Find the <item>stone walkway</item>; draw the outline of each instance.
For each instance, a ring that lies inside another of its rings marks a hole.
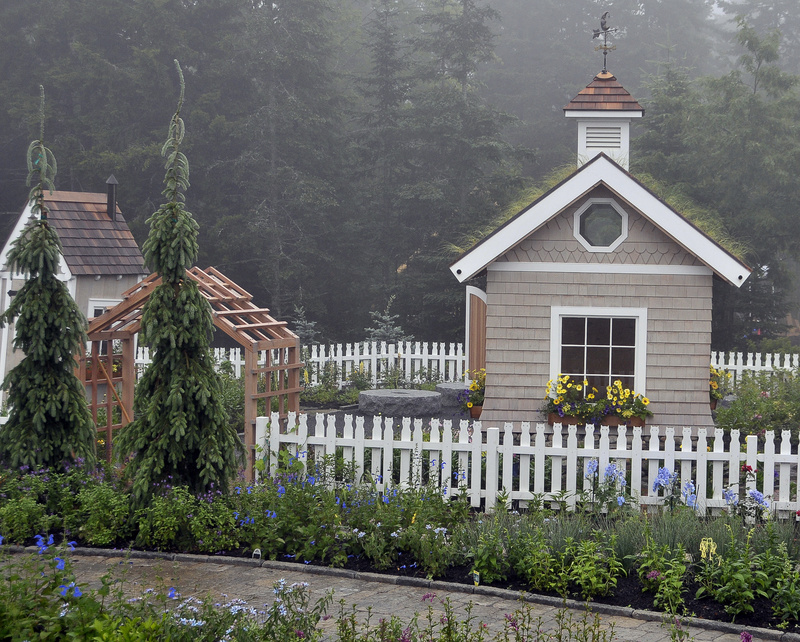
[[[335,601],[329,612],[334,618],[320,624],[326,630],[326,640],[336,641],[335,625],[341,599],[348,611],[354,606],[361,622],[371,613],[372,622],[395,615],[407,622],[416,614],[427,614],[429,602],[423,602],[423,595],[435,593],[434,608],[438,614],[443,612],[439,599],[449,598],[457,616],[463,616],[466,606],[471,603],[473,618],[487,624],[492,635],[505,625],[505,616],[521,607],[519,594],[506,590],[355,572],[321,567],[301,566],[292,563],[229,558],[132,552],[129,557],[118,551],[78,549],[71,555],[78,582],[97,588],[103,575],[113,568],[115,576],[125,577],[126,591],[137,596],[147,588],[174,587],[184,596],[208,597],[221,600],[239,598],[258,610],[273,599],[273,584],[282,578],[289,582],[308,582],[314,601],[333,589]],[[657,642],[670,639],[669,629],[661,627],[660,614],[597,604],[592,608],[601,618],[604,630],[613,623],[616,641]],[[697,641],[739,642],[741,628],[730,624],[690,619],[689,633]],[[534,617],[541,616],[546,631],[555,628],[557,611],[565,605],[560,599],[526,595]],[[778,631],[750,630],[754,640],[773,640],[800,641],[800,635],[782,634]],[[574,621],[584,616],[583,604],[573,601],[566,601]]]

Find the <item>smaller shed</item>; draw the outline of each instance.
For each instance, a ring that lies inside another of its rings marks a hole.
[[[44,192],[44,204],[48,210],[48,222],[58,233],[63,249],[58,278],[66,283],[69,291],[83,313],[89,318],[102,314],[107,307],[115,305],[122,300],[122,293],[138,283],[147,274],[142,254],[116,202],[117,180],[112,176],[107,180],[107,193],[93,193],[62,191]],[[25,275],[11,273],[7,263],[7,256],[12,244],[34,218],[29,203],[17,219],[9,236],[5,239],[0,252],[0,311],[6,311],[11,299],[24,283]],[[4,377],[22,358],[22,354],[13,351],[14,326],[10,325],[0,330],[0,371]]]
[[[650,399],[656,425],[705,427],[713,425],[709,406],[712,282],[717,277],[739,288],[750,274],[749,267],[654,194],[628,172],[631,119],[642,117],[644,111],[612,74],[603,71],[565,107],[565,116],[578,120],[578,170],[522,210],[463,255],[450,268],[460,283],[486,273],[486,293],[468,293],[475,311],[485,302],[485,320],[468,319],[479,331],[467,333],[471,360],[485,331],[486,395],[482,418],[490,423],[540,421],[547,382],[561,373],[588,380],[599,389],[617,379]]]

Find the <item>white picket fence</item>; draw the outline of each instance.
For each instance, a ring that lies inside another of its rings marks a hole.
[[[734,381],[738,381],[745,372],[755,373],[764,372],[772,372],[780,370],[797,370],[800,366],[800,354],[768,353],[769,354],[733,352],[712,352],[711,365],[718,369],[723,369],[731,373]]]
[[[307,465],[308,461],[320,462],[323,456],[339,454],[354,464],[356,480],[368,473],[379,489],[414,486],[424,481],[435,484],[446,497],[465,489],[472,506],[492,511],[498,502],[498,493],[504,493],[510,508],[513,501],[522,506],[538,498],[546,502],[566,501],[568,508],[576,507],[579,492],[590,489],[586,473],[588,461],[597,460],[601,476],[611,462],[628,476],[634,496],[643,509],[663,503],[664,498],[652,488],[661,466],[679,474],[680,488],[691,479],[696,488],[698,514],[722,512],[727,507],[722,491],[730,489],[742,494],[756,489],[755,481],[750,480],[740,489],[741,466],[748,465],[764,474],[761,490],[776,516],[794,518],[800,506],[797,495],[800,452],[791,446],[789,430],[777,435],[768,431],[760,451],[756,435],[740,439],[739,431],[731,431],[727,449],[723,430],[659,428],[588,427],[579,435],[578,427],[523,423],[519,434],[507,423],[502,430],[463,420],[456,426],[450,421],[411,419],[344,417],[344,428],[338,432],[331,415],[289,415],[289,431],[271,430],[280,423],[276,413],[256,419],[256,443],[263,448],[271,475],[277,470],[278,452],[285,447]]]
[[[362,342],[358,343],[327,345],[313,344],[302,349],[302,360],[306,365],[309,385],[318,385],[326,368],[335,367],[336,381],[340,387],[346,384],[352,372],[361,369],[370,375],[374,388],[394,368],[399,369],[399,375],[406,381],[417,382],[429,375],[435,375],[441,383],[463,381],[466,362],[463,344],[450,343],[402,342],[398,344],[388,344],[384,342]],[[244,365],[244,354],[240,348],[227,349],[215,348],[214,355],[217,364],[228,361],[232,364],[236,377],[240,376]],[[139,346],[136,353],[136,364],[139,377],[151,360],[148,348]]]
[[[340,387],[346,384],[351,373],[361,368],[370,374],[373,386],[377,386],[391,368],[398,368],[405,381],[419,380],[420,375],[435,372],[442,382],[463,382],[466,365],[466,357],[462,343],[405,342],[398,344],[388,344],[384,342],[362,342],[345,344],[314,344],[302,347],[302,359],[306,365],[310,385],[318,385],[325,367],[335,366],[337,382]],[[760,354],[735,352],[711,352],[711,365],[732,372],[734,380],[739,380],[744,372],[769,372],[779,370],[794,370],[800,368],[800,354]],[[228,360],[232,365],[236,376],[240,376],[244,365],[243,351],[238,348],[228,349],[216,348],[213,355],[218,364]],[[136,353],[137,371],[139,375],[151,361],[148,348],[139,346]]]

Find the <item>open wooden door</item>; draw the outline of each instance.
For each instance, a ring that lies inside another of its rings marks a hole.
[[[486,367],[486,333],[487,297],[485,292],[473,286],[466,286],[466,337],[465,341],[467,362],[467,370],[474,370]]]

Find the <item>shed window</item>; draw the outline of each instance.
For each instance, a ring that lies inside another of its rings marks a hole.
[[[628,231],[628,215],[613,199],[590,199],[575,212],[574,223],[574,233],[575,237],[585,249],[591,252],[610,252],[617,248],[627,237]]]
[[[623,308],[554,308],[552,310],[551,342],[551,378],[561,374],[567,374],[578,380],[587,380],[590,386],[602,391],[615,380],[620,380],[623,386],[644,394],[645,385],[646,331],[646,310]]]

